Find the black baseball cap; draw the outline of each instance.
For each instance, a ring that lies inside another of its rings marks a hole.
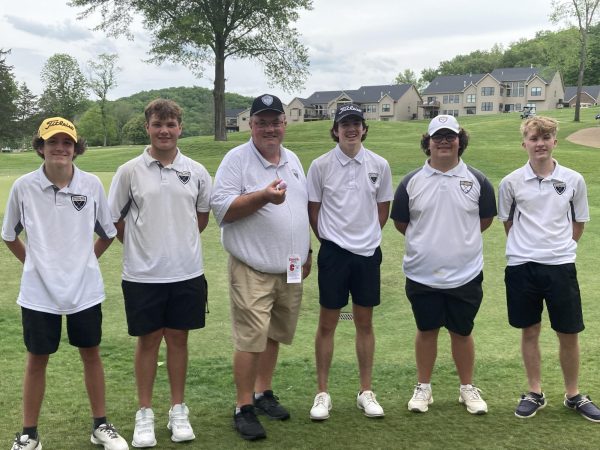
[[[254,99],[251,107],[250,114],[251,116],[265,111],[274,111],[280,113],[284,113],[283,105],[280,99],[276,96],[268,94],[264,94]]]
[[[339,122],[346,117],[351,116],[356,116],[363,120],[364,120],[364,115],[362,109],[358,105],[352,104],[346,104],[339,106],[335,114],[334,122]]]

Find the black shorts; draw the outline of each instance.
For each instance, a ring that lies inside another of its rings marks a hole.
[[[198,329],[205,327],[205,313],[207,305],[207,283],[205,277],[202,275],[192,279],[170,283],[139,283],[122,280],[122,284],[128,327],[128,333],[132,336],[142,336],[163,328],[182,330]]]
[[[464,285],[456,288],[446,289],[434,288],[414,281],[407,278],[405,287],[406,295],[411,304],[417,327],[421,331],[428,331],[437,329],[443,326],[452,332],[462,336],[469,336],[474,326],[474,320],[481,304],[483,297],[482,283],[483,279],[483,272],[480,272],[476,277]]]
[[[541,322],[545,299],[552,330],[563,333],[577,333],[583,331],[584,327],[580,293],[575,264],[549,265],[530,262],[518,265],[505,267],[505,279],[508,316],[510,325],[517,328],[526,328]]]
[[[329,309],[340,309],[348,304],[349,294],[351,294],[353,303],[365,307],[373,307],[380,304],[380,267],[382,260],[381,248],[377,248],[372,256],[368,257],[357,255],[342,248],[330,241],[322,240],[318,256],[318,280],[320,305]]]
[[[24,342],[28,352],[38,355],[47,355],[55,353],[58,349],[61,337],[62,321],[62,315],[37,311],[22,307],[22,321]],[[102,332],[102,316],[101,303],[79,312],[66,315],[67,331],[70,345],[80,348],[88,348],[98,346],[101,340]]]

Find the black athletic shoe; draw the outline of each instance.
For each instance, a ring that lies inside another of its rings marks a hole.
[[[539,409],[542,409],[547,405],[545,397],[543,393],[541,395],[533,392],[531,392],[522,395],[519,403],[515,411],[515,416],[521,418],[530,418],[534,416]]]
[[[564,404],[567,408],[575,410],[585,418],[593,422],[600,422],[600,410],[591,400],[589,396],[579,394],[569,399],[565,394]]]
[[[239,414],[234,412],[233,421],[235,429],[244,440],[254,440],[266,438],[266,433],[255,414],[254,407],[251,405],[243,405]]]
[[[272,390],[267,390],[263,392],[263,396],[258,399],[254,399],[254,406],[258,414],[263,414],[274,420],[285,420],[290,418],[290,414],[278,401],[278,397],[274,395]]]

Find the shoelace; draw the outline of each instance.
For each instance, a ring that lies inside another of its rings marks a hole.
[[[362,396],[363,395],[367,403],[377,403],[376,399],[375,398],[375,394],[372,392],[363,392]]]
[[[189,423],[188,416],[185,412],[181,411],[183,412],[171,412],[170,418],[172,426],[180,427],[184,427],[186,428],[190,427]]]
[[[326,399],[326,395],[324,394],[318,394],[315,400],[314,407],[320,405],[327,406],[325,405]]]
[[[583,395],[581,399],[577,401],[576,406],[576,408],[580,408],[585,405],[589,403],[592,403],[591,399],[588,398],[590,397],[584,396]]]
[[[99,426],[97,429],[98,432],[106,434],[109,438],[110,439],[118,439],[119,437],[118,433],[113,424],[107,423]]]
[[[424,401],[428,400],[429,396],[427,390],[423,388],[419,385],[415,386],[415,391],[413,396],[415,400],[420,400]]]
[[[537,404],[535,405],[539,405],[542,403],[542,399],[541,398],[539,399],[529,394],[525,394],[522,396],[522,400],[528,401]]]
[[[148,432],[152,431],[153,426],[154,422],[152,418],[148,417],[145,413],[138,419],[136,419],[136,428],[140,432]]]
[[[23,434],[17,432],[13,447],[12,448],[13,450],[22,449],[29,443],[29,436],[27,435],[21,435]],[[24,442],[21,439],[26,438]]]
[[[481,400],[481,398],[480,394],[481,390],[478,388],[474,386],[472,386],[472,387],[460,390],[469,397],[469,400]]]

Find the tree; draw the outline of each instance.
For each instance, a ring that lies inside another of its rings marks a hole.
[[[41,79],[45,86],[44,90],[40,99],[40,107],[46,115],[59,116],[73,120],[77,114],[83,111],[87,105],[87,82],[79,67],[78,63],[76,59],[67,54],[55,54],[49,58],[42,70]]]
[[[94,104],[82,114],[78,121],[77,126],[78,133],[86,139],[89,146],[104,146],[117,144],[118,133],[116,120],[112,116],[108,116],[103,119],[106,121],[103,128],[97,125],[103,121],[102,115],[101,104]]]
[[[439,73],[438,69],[428,68],[426,68],[421,71],[421,79],[426,86],[428,84],[439,75]]]
[[[33,94],[24,82],[18,85],[18,96],[15,102],[16,112],[15,110],[16,127],[21,143],[21,147],[24,147],[30,144],[32,136],[36,130],[38,125],[41,120],[37,96]]]
[[[588,38],[593,24],[597,22],[600,14],[599,6],[600,0],[553,0],[552,5],[553,11],[550,17],[552,21],[556,23],[564,20],[569,21],[575,18],[579,33],[580,40],[579,55],[579,69],[577,83],[576,105],[575,107],[574,122],[580,122],[581,95],[586,64],[588,57]]]
[[[78,18],[90,17],[98,10],[101,14],[101,23],[95,28],[103,30],[112,36],[132,35],[128,28],[136,13],[143,17],[145,26],[152,36],[150,52],[152,62],[159,63],[168,60],[183,64],[200,77],[206,64],[214,64],[214,86],[213,93],[214,115],[214,131],[216,140],[226,140],[225,117],[225,62],[228,58],[251,59],[262,64],[265,74],[272,83],[279,85],[287,91],[300,87],[308,74],[308,55],[306,47],[299,42],[299,32],[289,25],[298,19],[298,9],[312,9],[312,0],[156,0],[152,1],[130,0],[71,0],[70,5],[85,8]]]
[[[108,135],[107,122],[107,95],[108,91],[117,86],[116,77],[116,73],[122,69],[115,66],[118,58],[118,54],[108,54],[104,53],[99,55],[97,60],[92,60],[88,61],[89,77],[88,84],[93,93],[100,99],[100,111],[103,137],[103,146],[107,146]]]
[[[148,143],[148,137],[145,128],[145,118],[144,114],[140,114],[133,117],[123,126],[122,133],[122,143],[127,144],[144,144]]]
[[[6,57],[11,51],[0,49],[0,123],[4,125],[0,129],[0,146],[11,144],[15,136],[14,129],[10,124],[14,122],[16,109],[15,104],[18,94],[17,86],[12,71],[13,67],[6,64]]]

